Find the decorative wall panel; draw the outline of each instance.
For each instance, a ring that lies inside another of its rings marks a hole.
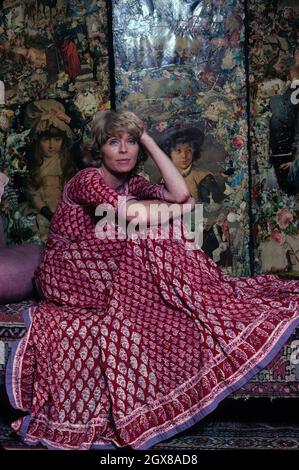
[[[248,245],[249,231],[247,211],[248,201],[248,171],[245,70],[244,61],[244,3],[236,0],[227,1],[141,0],[117,1],[113,2],[113,24],[117,106],[133,110],[144,119],[150,132],[159,142],[185,177],[191,191],[197,201],[204,204],[205,227],[203,249],[227,272],[241,275],[249,273],[249,260]],[[159,180],[160,176],[149,160],[144,170],[150,179]],[[188,150],[192,157],[183,156]]]
[[[0,136],[1,146],[0,169],[9,176],[10,182],[5,191],[0,208],[0,214],[4,223],[8,243],[16,243],[46,240],[49,222],[64,184],[76,169],[82,167],[80,145],[86,138],[90,121],[95,111],[109,107],[109,87],[106,0],[71,0],[30,0],[22,1],[4,0],[0,14],[0,80],[4,81],[6,104],[0,110]]]
[[[256,268],[256,272],[278,272],[295,276],[299,276],[299,227],[298,223],[299,205],[298,169],[299,165],[298,102],[298,94],[292,86],[292,82],[299,79],[299,3],[291,0],[281,1],[266,1],[260,2],[253,0],[250,3],[250,43],[251,118],[253,190],[253,205],[255,220],[254,228]]]

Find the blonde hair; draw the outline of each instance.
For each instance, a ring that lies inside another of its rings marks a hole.
[[[107,141],[110,137],[117,136],[125,132],[129,134],[139,142],[142,134],[144,130],[144,126],[141,120],[133,113],[128,111],[122,110],[116,111],[110,110],[108,111],[101,111],[96,113],[92,121],[91,130],[92,138],[91,143],[87,146],[87,150],[84,159],[84,164],[91,166],[100,166],[102,162],[101,148]],[[140,167],[140,164],[146,160],[147,156],[140,149],[136,166]]]

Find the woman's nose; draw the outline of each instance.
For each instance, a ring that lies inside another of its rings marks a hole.
[[[124,153],[125,152],[127,151],[127,145],[125,141],[121,140],[120,143],[120,152]]]

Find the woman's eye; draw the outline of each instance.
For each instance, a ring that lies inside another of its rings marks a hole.
[[[117,142],[117,139],[110,139],[108,143],[110,144],[108,145],[113,145],[117,144],[118,140]]]
[[[137,143],[136,139],[130,139],[129,138],[128,143],[131,144],[135,145]]]

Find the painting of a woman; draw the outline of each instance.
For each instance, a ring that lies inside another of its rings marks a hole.
[[[73,133],[69,125],[71,119],[65,112],[64,106],[59,102],[55,100],[40,100],[31,103],[26,107],[24,122],[26,126],[31,129],[32,143],[28,156],[27,168],[28,172],[27,187],[27,196],[31,205],[37,212],[37,223],[41,239],[46,240],[49,223],[56,208],[64,185],[76,171],[75,165],[71,158],[70,151],[71,144],[74,137]]]

